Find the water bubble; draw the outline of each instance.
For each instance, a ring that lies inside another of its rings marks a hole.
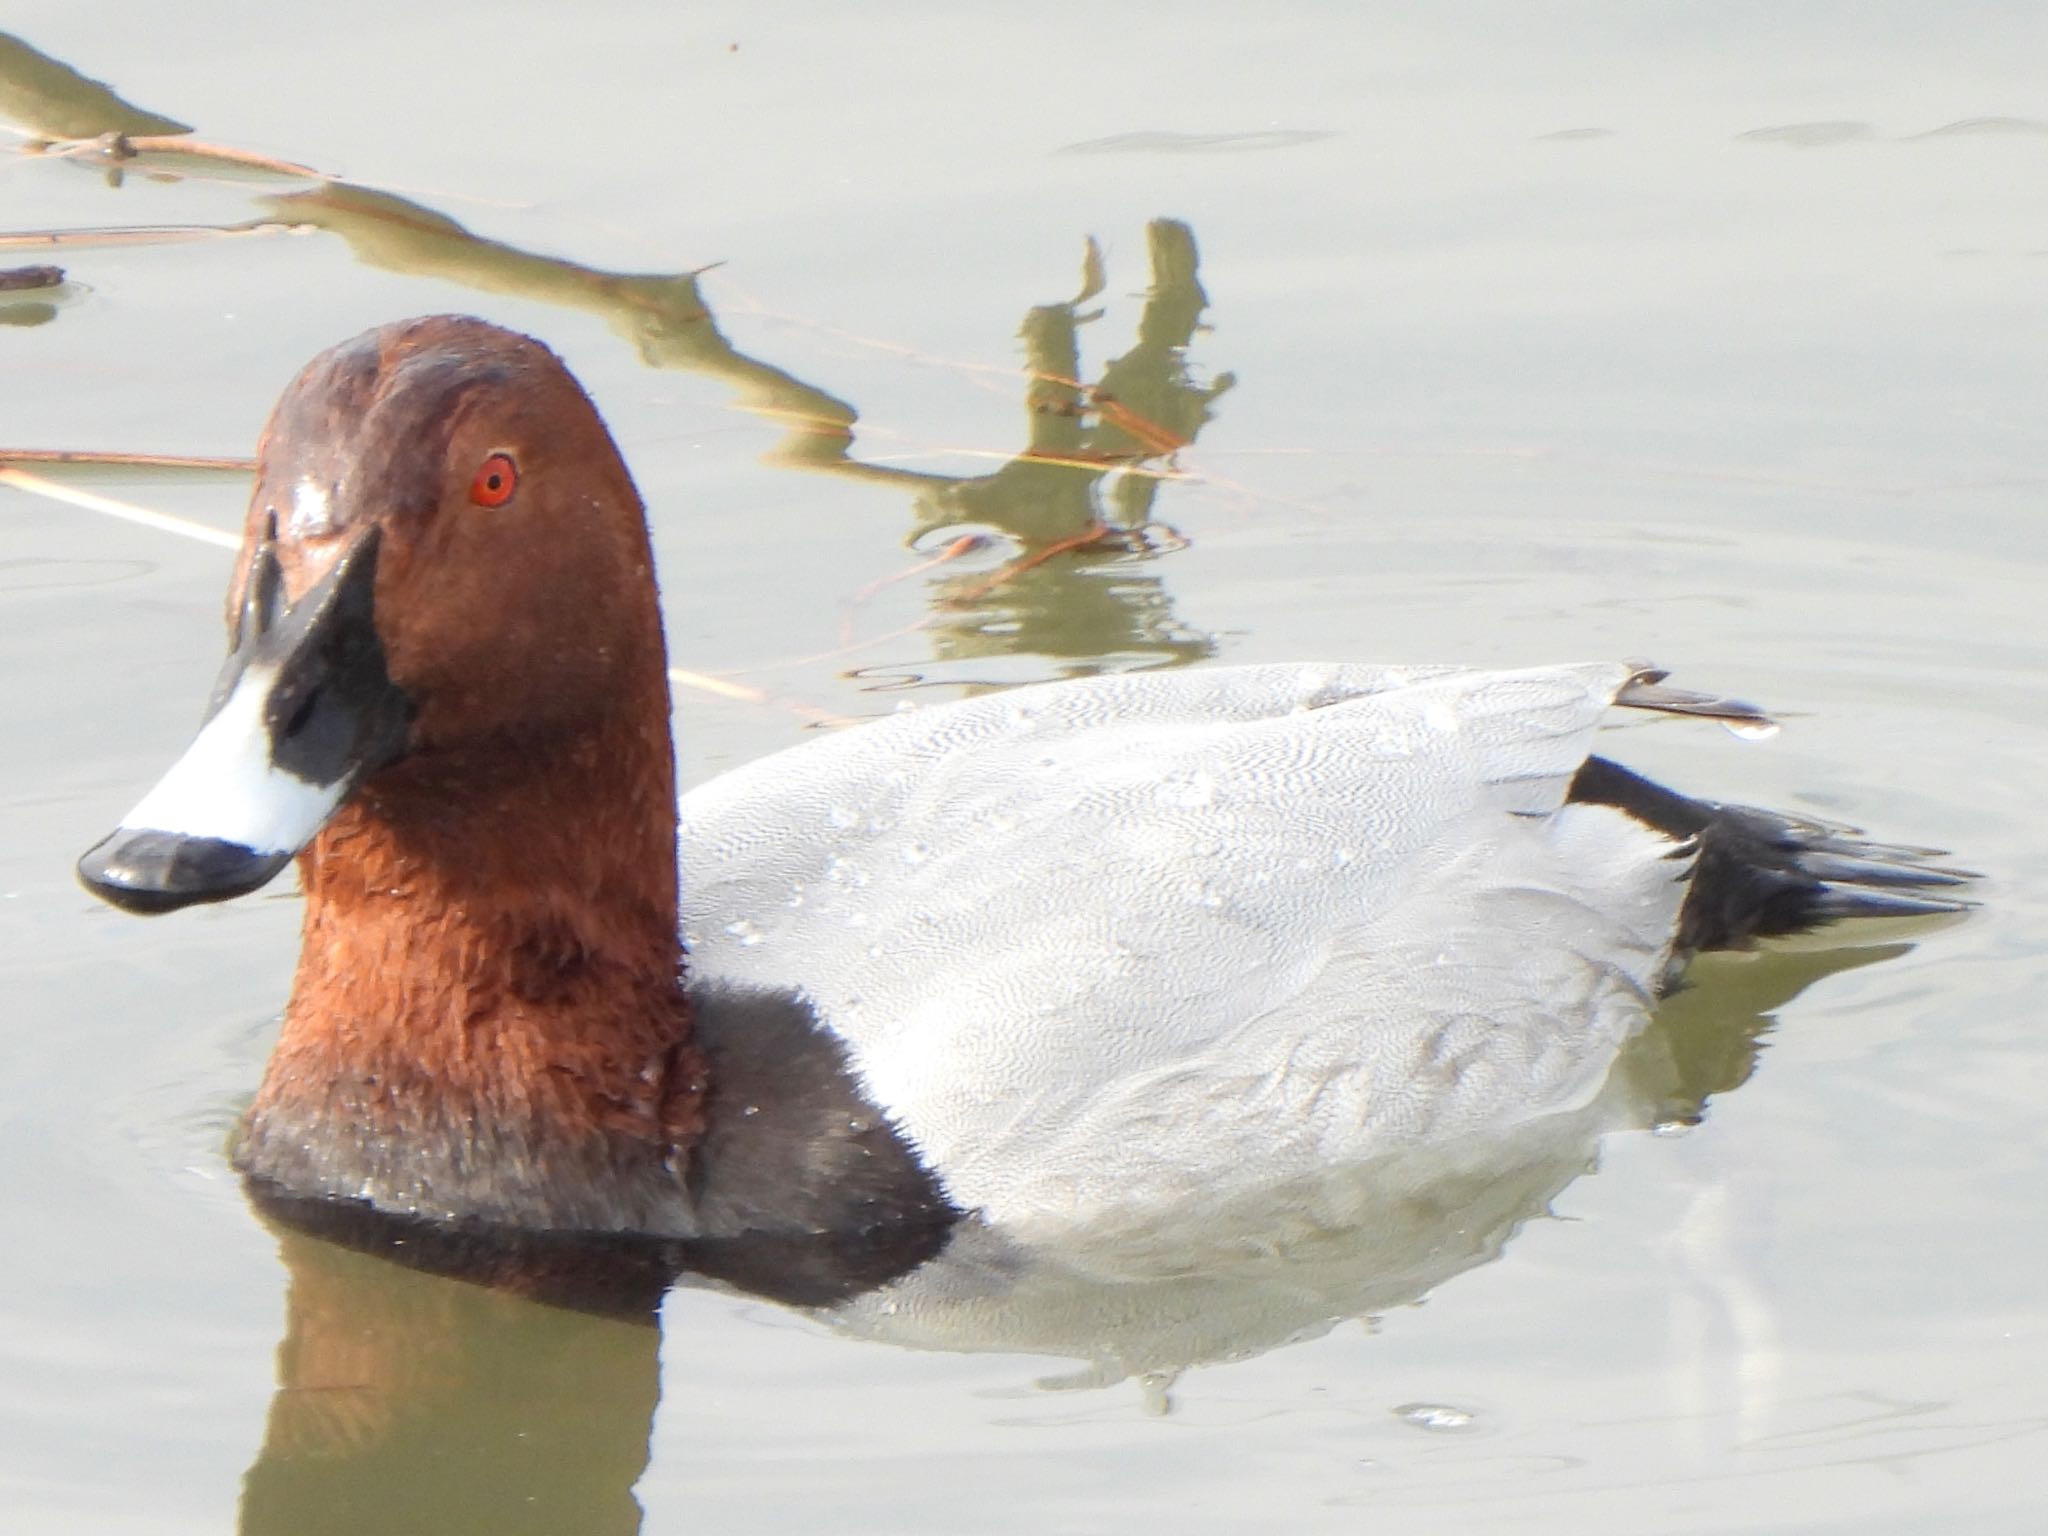
[[[759,926],[747,919],[741,918],[726,925],[724,932],[735,939],[743,946],[749,947],[760,944],[766,936]]]
[[[1472,1411],[1446,1404],[1415,1402],[1401,1405],[1391,1410],[1397,1417],[1415,1427],[1433,1432],[1456,1432],[1470,1428],[1477,1417]]]

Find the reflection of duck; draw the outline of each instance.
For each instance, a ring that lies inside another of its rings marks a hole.
[[[1336,1324],[1416,1302],[1448,1279],[1498,1257],[1509,1239],[1597,1161],[1601,1136],[1619,1130],[1685,1125],[1700,1118],[1707,1099],[1738,1087],[1749,1074],[1770,1013],[1824,976],[1897,955],[1904,945],[1763,955],[1715,965],[1713,986],[1688,989],[1659,1009],[1653,1025],[1626,1046],[1598,1095],[1581,1107],[1447,1146],[1397,1153],[1372,1162],[1319,1170],[1245,1200],[1182,1206],[1142,1231],[1120,1230],[1104,1241],[1021,1242],[996,1229],[970,1224],[929,1261],[884,1285],[857,1292],[821,1315],[849,1335],[919,1348],[1047,1355],[1087,1362],[1081,1372],[1046,1379],[1048,1386],[1092,1386],[1145,1377],[1152,1389],[1188,1367],[1242,1358],[1323,1333]]]
[[[253,890],[303,850],[305,941],[283,1032],[237,1150],[243,1168],[283,1195],[473,1226],[670,1240],[932,1228],[970,1209],[1016,1238],[1142,1227],[1186,1197],[1225,1210],[1338,1165],[1456,1150],[1585,1105],[1685,954],[1846,915],[1953,909],[1897,889],[1955,883],[1912,851],[1859,845],[1836,831],[1683,799],[1586,752],[1607,705],[1748,718],[1747,708],[1669,689],[1636,666],[1597,664],[1487,674],[1450,668],[1262,667],[1101,677],[911,712],[777,755],[691,792],[681,805],[692,985],[680,985],[675,812],[663,641],[640,502],[593,406],[544,347],[477,321],[437,319],[386,327],[321,355],[286,393],[267,432],[233,603],[237,643],[195,746],[80,868],[93,890],[150,912]]]
[[[290,1278],[286,1330],[277,1355],[278,1380],[263,1445],[244,1481],[239,1528],[248,1536],[312,1536],[447,1529],[521,1533],[626,1533],[641,1528],[633,1487],[644,1470],[660,1385],[657,1331],[650,1318],[594,1317],[407,1270],[285,1229],[278,1236]]]
[[[848,1246],[833,1261],[778,1245],[733,1244],[722,1267],[684,1283],[733,1285],[804,1305],[841,1334],[918,1348],[1053,1356],[1082,1363],[1042,1384],[1077,1388],[1139,1377],[1152,1406],[1182,1369],[1246,1357],[1415,1300],[1468,1267],[1485,1262],[1594,1161],[1603,1131],[1685,1121],[1746,1078],[1770,1012],[1825,974],[1896,954],[1895,948],[1768,954],[1715,964],[1711,984],[1684,991],[1628,1046],[1596,1101],[1466,1149],[1464,1156],[1324,1173],[1269,1201],[1158,1226],[1147,1244],[1023,1244],[970,1224],[938,1255],[886,1285],[872,1254]],[[280,1212],[279,1246],[290,1275],[287,1326],[267,1435],[245,1484],[241,1528],[246,1534],[413,1529],[432,1510],[489,1511],[494,1530],[638,1530],[632,1488],[645,1463],[658,1391],[654,1306],[663,1278],[613,1251],[575,1287],[558,1261],[550,1283],[507,1267],[505,1251],[419,1254],[415,1227],[402,1248],[379,1245],[367,1223],[343,1238],[412,1261],[628,1315],[623,1319],[526,1304],[502,1292],[380,1262],[293,1230],[294,1213]],[[670,1361],[693,1361],[710,1342],[692,1336],[702,1309],[684,1306],[671,1317]],[[688,1389],[672,1400],[664,1443],[689,1445],[705,1403]],[[829,1305],[831,1262],[843,1265],[845,1299]]]

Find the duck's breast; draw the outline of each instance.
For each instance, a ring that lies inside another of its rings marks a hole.
[[[1584,1100],[1643,1011],[1683,888],[1667,842],[1602,807],[1558,807],[1599,717],[1631,669],[1604,665],[1487,674],[1441,668],[1257,667],[1085,679],[919,710],[787,750],[695,790],[682,801],[685,932],[699,975],[801,991],[843,1039],[872,1098],[897,1118],[960,1204],[1015,1222],[1267,1177],[1524,1118]]]

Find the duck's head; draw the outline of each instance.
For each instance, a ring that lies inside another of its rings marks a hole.
[[[127,910],[154,913],[247,893],[275,876],[352,799],[397,772],[414,800],[435,784],[476,789],[618,712],[644,716],[666,677],[646,531],[638,495],[596,409],[558,359],[540,343],[471,318],[438,317],[386,325],[320,354],[290,384],[269,421],[227,611],[230,648],[197,739],[159,783],[77,866],[87,888]],[[651,722],[667,749],[665,709]]]

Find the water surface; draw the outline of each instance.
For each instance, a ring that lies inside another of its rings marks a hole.
[[[291,892],[143,924],[94,904],[69,869],[185,741],[217,662],[225,551],[0,486],[0,666],[14,728],[0,736],[0,959],[10,1000],[0,1146],[11,1232],[0,1325],[0,1525],[125,1532],[364,1529],[751,1529],[1098,1531],[1165,1517],[1190,1530],[1872,1530],[2021,1529],[2048,1489],[2043,1096],[2043,665],[2048,106],[2038,84],[2048,20],[2002,6],[1398,8],[1032,8],[975,16],[910,7],[363,7],[249,30],[216,2],[124,18],[30,0],[7,23],[35,55],[107,83],[135,113],[3,53],[4,115],[50,134],[169,131],[351,177],[346,185],[153,150],[135,162],[0,157],[0,232],[179,226],[191,239],[8,246],[0,265],[60,263],[62,289],[0,299],[1,448],[245,456],[277,389],[313,351],[386,318],[452,308],[536,332],[565,355],[606,411],[652,510],[674,661],[747,692],[681,691],[675,727],[690,782],[798,739],[818,720],[1098,668],[1319,656],[1487,662],[1637,655],[1785,712],[1787,730],[1764,744],[1685,724],[1630,730],[1613,750],[1692,791],[1817,812],[1956,850],[1989,873],[1984,910],[1944,930],[1862,935],[1873,948],[1716,961],[1632,1054],[1594,1119],[1500,1154],[1424,1213],[1381,1188],[1318,1191],[1367,1226],[1271,1259],[1216,1248],[1184,1274],[1045,1265],[1005,1288],[971,1263],[821,1317],[707,1286],[672,1294],[660,1334],[418,1275],[264,1227],[220,1151],[266,1052],[294,950]],[[245,487],[227,471],[66,471],[63,483],[229,530]]]

